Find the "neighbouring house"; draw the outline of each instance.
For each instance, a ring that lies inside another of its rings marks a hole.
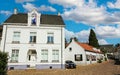
[[[85,43],[81,43],[76,41],[73,39],[72,38],[72,42],[66,45],[65,53],[64,57],[65,55],[65,60],[68,61],[66,60],[70,60],[74,62],[78,65],[85,65],[95,63],[97,62],[97,59],[103,59],[104,55],[100,52],[100,50],[93,47]]]
[[[105,53],[106,58],[110,58],[109,59],[113,58],[113,54],[115,50],[115,48],[113,44],[107,44],[105,45],[100,45],[100,49],[104,51],[102,52],[106,52]]]
[[[1,49],[3,52],[7,52],[9,56],[8,63],[8,69],[22,69],[33,68],[37,69],[60,68],[64,68],[64,50],[65,46],[64,41],[64,29],[65,25],[63,20],[60,14],[56,15],[51,15],[38,13],[36,10],[34,10],[28,13],[18,13],[17,9],[14,9],[14,14],[11,15],[3,24],[2,38],[1,43]]]

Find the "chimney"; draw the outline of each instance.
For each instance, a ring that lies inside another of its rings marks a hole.
[[[17,14],[18,13],[16,8],[14,8],[14,14]]]

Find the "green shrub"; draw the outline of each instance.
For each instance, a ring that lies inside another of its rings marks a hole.
[[[7,57],[7,53],[3,52],[0,51],[0,75],[7,75],[7,63],[8,61]]]
[[[97,60],[98,63],[102,63],[102,60],[100,59]]]

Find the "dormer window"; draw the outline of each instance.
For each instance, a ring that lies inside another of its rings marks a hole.
[[[33,12],[31,21],[32,23],[30,24],[35,25],[36,25],[37,15],[38,14],[34,13]]]

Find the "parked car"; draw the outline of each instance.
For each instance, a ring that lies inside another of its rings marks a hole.
[[[65,61],[65,68],[69,69],[74,68],[76,68],[76,64],[72,61],[69,60]]]

